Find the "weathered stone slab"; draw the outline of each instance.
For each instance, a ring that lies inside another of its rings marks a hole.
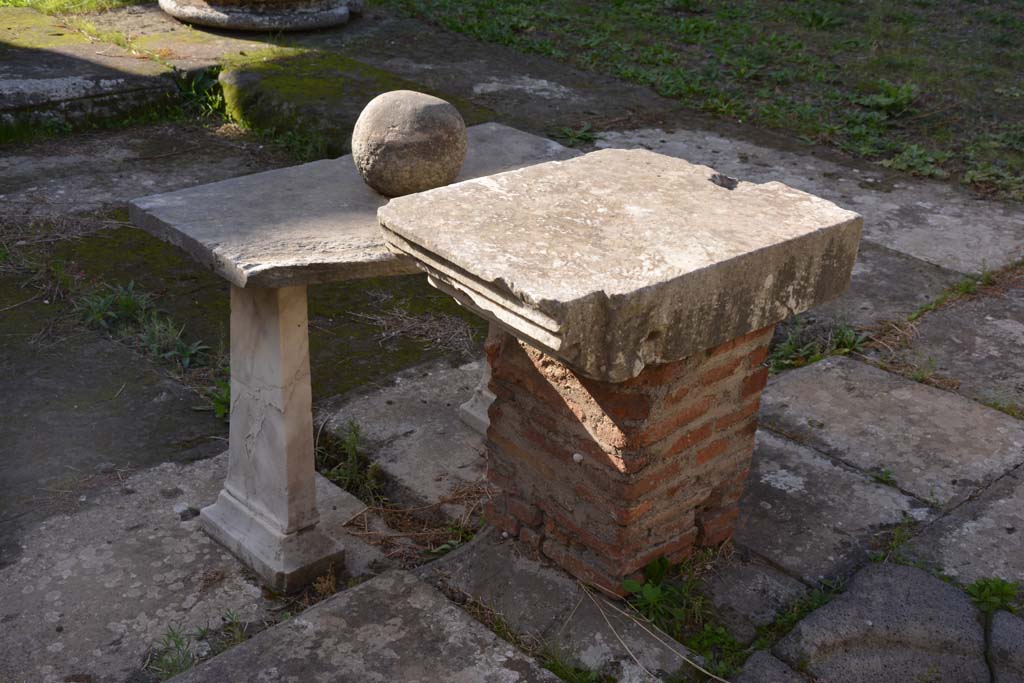
[[[991,679],[985,658],[985,637],[981,617],[966,594],[959,589],[915,568],[886,564],[868,566],[854,577],[847,591],[803,620],[773,648],[773,654],[787,663],[829,683],[874,683],[880,681],[929,681],[935,683],[987,683]]]
[[[1024,620],[1005,611],[997,611],[992,618],[990,649],[990,660],[993,673],[993,683],[1024,683]]]
[[[966,584],[979,579],[997,577],[1024,583],[1024,479],[1019,468],[999,480],[975,499],[969,501],[938,521],[910,543],[908,553]]]
[[[868,163],[859,163],[816,150],[811,155],[806,148],[778,149],[705,131],[681,129],[673,132],[649,128],[639,130],[602,133],[598,147],[642,147],[714,167],[723,173],[754,182],[773,180],[831,200],[864,216],[866,239],[948,269],[966,273],[1004,266],[1024,256],[1024,211],[1018,203],[980,200],[961,187],[952,184],[911,178]]]
[[[749,644],[756,638],[758,627],[766,626],[774,622],[780,611],[786,608],[808,592],[808,588],[800,582],[761,561],[756,560],[745,562],[735,558],[717,568],[705,584],[705,591],[714,606],[717,618],[740,643]]]
[[[907,520],[926,521],[932,516],[922,504],[894,488],[877,483],[865,476],[838,465],[814,450],[762,430],[758,432],[758,440],[746,492],[740,502],[741,516],[734,539],[738,544],[751,550],[778,566],[810,583],[848,573],[867,559],[874,537],[885,529]]]
[[[1016,285],[1007,289],[1003,295],[984,296],[951,305],[924,316],[921,320],[911,347],[901,352],[903,359],[918,365],[925,365],[944,376],[959,381],[958,392],[980,401],[1024,408],[1024,325],[1024,282],[1017,281]]]
[[[385,249],[376,218],[376,209],[388,201],[364,183],[349,155],[135,200],[131,204],[131,218],[136,225],[182,248],[239,287],[276,287],[417,272],[410,260],[398,258]],[[548,140],[493,123],[469,128],[469,147],[460,178],[471,178],[542,161],[570,157],[578,153]]]
[[[367,455],[382,468],[397,489],[389,492],[390,496],[410,506],[434,504],[461,488],[483,481],[486,469],[483,436],[462,422],[458,412],[458,405],[470,396],[479,380],[483,365],[479,361],[455,368],[443,361],[411,368],[396,375],[389,386],[351,396],[343,404],[325,409],[327,428],[343,436],[353,421],[359,427]]]
[[[72,335],[59,344],[40,346],[29,341],[49,319],[53,305],[45,305],[41,298],[6,312],[1,326],[5,340],[0,346],[0,376],[5,416],[0,422],[0,525],[0,568],[14,561],[29,548],[35,522],[51,514],[92,506],[95,484],[106,479],[118,480],[115,469],[124,472],[169,461],[184,462],[211,457],[223,450],[222,427],[206,415],[194,411],[196,395],[123,346],[87,332]],[[19,303],[32,295],[20,288],[0,279],[0,308]]]
[[[636,376],[647,366],[674,361],[758,329],[839,295],[848,283],[860,236],[860,217],[830,203],[776,183],[735,185],[706,167],[641,150],[604,150],[565,162],[548,163],[393,200],[378,212],[389,248],[421,261],[436,285],[514,333],[596,379],[620,381]]]
[[[170,15],[185,22],[224,29],[270,32],[284,31],[311,30],[346,24],[352,14],[362,13],[363,0],[295,0],[267,3],[222,2],[201,0],[159,0],[160,7]]]
[[[926,502],[945,508],[952,508],[1024,460],[1024,423],[972,401],[847,358],[835,357],[777,376],[765,391],[761,412],[762,425],[837,458],[865,472],[875,472]]]
[[[759,650],[750,656],[739,676],[734,679],[734,683],[806,683],[808,679],[794,671],[767,651]]]
[[[170,72],[167,67],[151,60],[136,59],[128,52],[114,45],[103,44],[101,49],[83,35],[28,7],[1,7],[0,12],[0,141],[16,132],[18,127],[55,125],[59,128],[69,122],[121,116],[158,104],[167,104],[174,90],[173,81],[162,76]]]
[[[470,544],[451,553],[440,560],[416,570],[419,576],[453,594],[475,599],[501,616],[513,632],[537,638],[570,660],[589,669],[605,673],[621,683],[640,683],[651,679],[644,670],[672,672],[688,668],[680,655],[695,659],[685,648],[664,635],[656,637],[620,612],[623,607],[608,602],[597,593],[584,591],[578,581],[556,567],[540,562],[529,547],[513,541],[502,541],[498,532],[492,529],[481,534]]]
[[[801,317],[808,323],[823,319],[849,324],[855,327],[867,327],[884,320],[903,320],[921,306],[930,302],[946,288],[962,278],[962,274],[893,250],[865,239],[861,241],[857,260],[854,266],[849,287],[839,298],[809,310]]]
[[[131,36],[133,47],[160,55],[162,61],[182,70],[194,72],[260,52],[267,48],[267,42],[258,35],[247,37],[240,33],[215,32],[194,28],[175,19],[161,10],[157,3],[141,5],[129,5],[89,16],[89,21],[101,32],[119,32]]]
[[[336,595],[293,618],[216,657],[174,680],[183,683],[218,682],[231,683],[305,681],[324,680],[359,683],[367,681],[449,681],[558,682],[557,678],[476,621],[434,589],[405,572],[389,571],[356,587]]]
[[[93,132],[88,135],[63,138],[9,148],[0,157],[0,214],[25,220],[58,218],[72,214],[123,208],[130,199],[159,190],[169,191],[265,170],[281,165],[282,160],[267,147],[253,140],[233,139],[201,126],[182,123],[170,123]]]
[[[201,627],[217,628],[226,612],[233,610],[244,623],[275,619],[272,609],[281,605],[265,597],[249,572],[199,528],[198,509],[215,498],[225,476],[226,455],[187,465],[164,464],[124,478],[123,483],[89,495],[89,505],[74,514],[58,514],[31,528],[24,538],[21,560],[0,570],[0,680],[60,683],[70,680],[118,681],[147,679],[140,670],[148,652],[172,625],[191,635]],[[358,500],[318,476],[317,489],[324,531],[345,540],[352,576],[381,561],[379,553],[356,538],[345,535],[341,525],[366,507]]]

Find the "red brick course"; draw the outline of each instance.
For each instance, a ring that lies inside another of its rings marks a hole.
[[[497,397],[490,409],[488,438],[489,478],[502,492],[485,509],[493,525],[533,546],[579,578],[621,595],[621,582],[661,555],[675,562],[684,559],[696,545],[716,545],[731,537],[753,448],[760,394],[768,377],[763,365],[773,327],[767,327],[677,362],[647,368],[637,377],[620,384],[583,378],[557,360],[504,333],[489,337],[485,349],[493,372],[490,387]]]

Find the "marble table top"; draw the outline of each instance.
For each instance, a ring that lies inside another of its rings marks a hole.
[[[280,287],[419,272],[414,260],[385,249],[376,210],[390,201],[365,184],[348,154],[337,159],[319,161],[231,179],[182,190],[139,198],[129,204],[133,224],[179,247],[238,287]],[[495,123],[487,123],[468,128],[469,150],[458,181],[481,177],[546,161],[571,158],[579,153],[550,140]]]

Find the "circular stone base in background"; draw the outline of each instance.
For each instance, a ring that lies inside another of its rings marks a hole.
[[[305,30],[330,27],[346,23],[350,14],[362,12],[363,0],[290,0],[239,2],[228,0],[220,2],[206,2],[202,0],[159,0],[159,5],[163,11],[175,18],[187,23],[219,28],[258,31],[286,31]]]

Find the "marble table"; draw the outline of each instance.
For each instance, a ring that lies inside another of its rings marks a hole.
[[[316,529],[318,518],[315,496],[314,444],[308,343],[307,286],[319,283],[420,272],[412,259],[386,250],[377,218],[377,209],[389,201],[364,184],[349,155],[137,199],[129,204],[133,224],[183,249],[231,283],[230,355],[231,359],[231,399],[228,475],[217,502],[201,511],[202,527],[249,566],[273,589],[292,592],[340,561],[343,548]],[[499,173],[545,161],[570,158],[578,154],[555,142],[490,122],[469,128],[469,152],[458,181]]]

